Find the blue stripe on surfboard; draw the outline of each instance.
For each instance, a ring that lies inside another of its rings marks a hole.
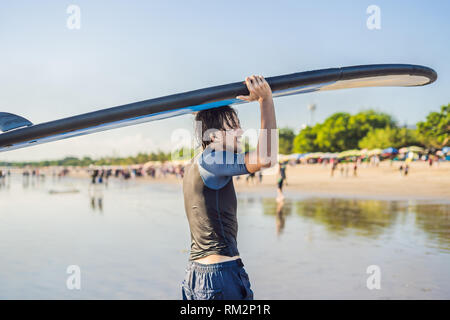
[[[73,137],[80,136],[103,131],[111,129],[134,125],[148,122],[173,117],[207,109],[215,108],[227,105],[233,105],[243,103],[242,101],[235,99],[232,100],[225,100],[206,104],[168,111],[142,116],[118,121],[111,123],[103,124],[92,127],[59,134],[16,144],[8,147],[0,148],[0,152],[13,150],[21,148],[31,144],[35,145],[43,143],[61,140]]]

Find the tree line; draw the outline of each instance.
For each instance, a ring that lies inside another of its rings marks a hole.
[[[314,152],[339,152],[354,149],[373,149],[378,148],[382,149],[390,147],[399,148],[405,146],[416,145],[431,149],[437,149],[450,145],[450,104],[441,107],[440,111],[429,113],[424,121],[419,121],[414,129],[399,125],[389,114],[372,110],[366,110],[353,115],[343,112],[334,113],[322,122],[302,129],[297,135],[292,128],[279,128],[279,153],[284,154]],[[122,157],[103,157],[99,159],[94,159],[86,156],[82,158],[72,157],[56,160],[13,162],[0,162],[0,166],[14,166],[18,167],[31,166],[41,167],[50,166],[78,166],[101,165],[124,165],[141,164],[150,161],[163,161],[192,158],[194,154],[194,149],[180,149],[174,153],[161,151],[149,153],[140,153],[136,156]],[[245,151],[254,149],[245,141]]]
[[[96,165],[100,166],[107,165],[124,165],[141,164],[150,161],[166,161],[171,159],[171,153],[166,153],[162,151],[148,153],[140,153],[136,156],[120,157],[103,157],[99,159],[93,159],[87,156],[81,158],[69,156],[62,159],[54,160],[33,161],[13,162],[0,162],[0,166],[24,167],[27,166],[39,167],[56,166],[80,166],[85,167],[91,165]]]
[[[322,122],[302,129],[297,135],[291,128],[283,128],[279,130],[279,153],[284,154],[314,152],[340,152],[353,149],[373,149],[377,148],[384,149],[390,147],[398,148],[406,146],[416,145],[431,149],[439,149],[450,144],[449,138],[450,134],[450,104],[441,107],[439,112],[430,112],[424,121],[417,122],[416,128],[409,128],[398,124],[391,115],[373,110],[366,110],[353,115],[345,112],[334,113]]]

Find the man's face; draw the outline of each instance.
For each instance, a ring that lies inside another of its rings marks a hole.
[[[220,146],[225,150],[236,153],[242,152],[242,143],[241,139],[243,134],[243,130],[240,125],[239,119],[236,116],[235,121],[238,125],[234,128],[230,127],[226,122],[224,125],[224,130],[217,131],[212,138],[214,144],[216,148]]]
[[[239,153],[242,152],[242,143],[241,139],[243,134],[243,131],[240,126],[237,128],[232,128],[225,130],[227,131],[222,131],[225,137],[224,139],[225,143],[225,144],[224,148],[229,151],[231,151],[235,153]]]

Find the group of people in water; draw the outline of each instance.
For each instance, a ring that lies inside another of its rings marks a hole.
[[[184,172],[184,166],[180,165],[175,165],[169,162],[157,165],[146,166],[142,165],[124,166],[117,166],[113,168],[106,166],[92,167],[88,169],[92,184],[98,184],[107,183],[110,177],[112,177],[125,180],[143,177],[158,178],[165,178],[172,176],[179,178],[183,178]]]

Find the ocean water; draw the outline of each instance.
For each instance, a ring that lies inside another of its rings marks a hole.
[[[190,242],[188,225],[184,210],[181,186],[175,184],[147,183],[137,180],[124,181],[111,179],[107,186],[90,186],[88,180],[68,178],[23,179],[21,175],[13,176],[0,182],[0,299],[181,299],[180,285],[188,259]],[[238,194],[239,250],[249,276],[256,299],[450,299],[450,201],[384,200],[290,194],[281,205],[275,201],[275,192],[250,192]],[[369,265],[379,269],[380,289],[369,289],[366,282],[373,275],[367,272]],[[69,266],[78,266],[80,289],[70,289],[66,282],[73,276],[68,270]]]

